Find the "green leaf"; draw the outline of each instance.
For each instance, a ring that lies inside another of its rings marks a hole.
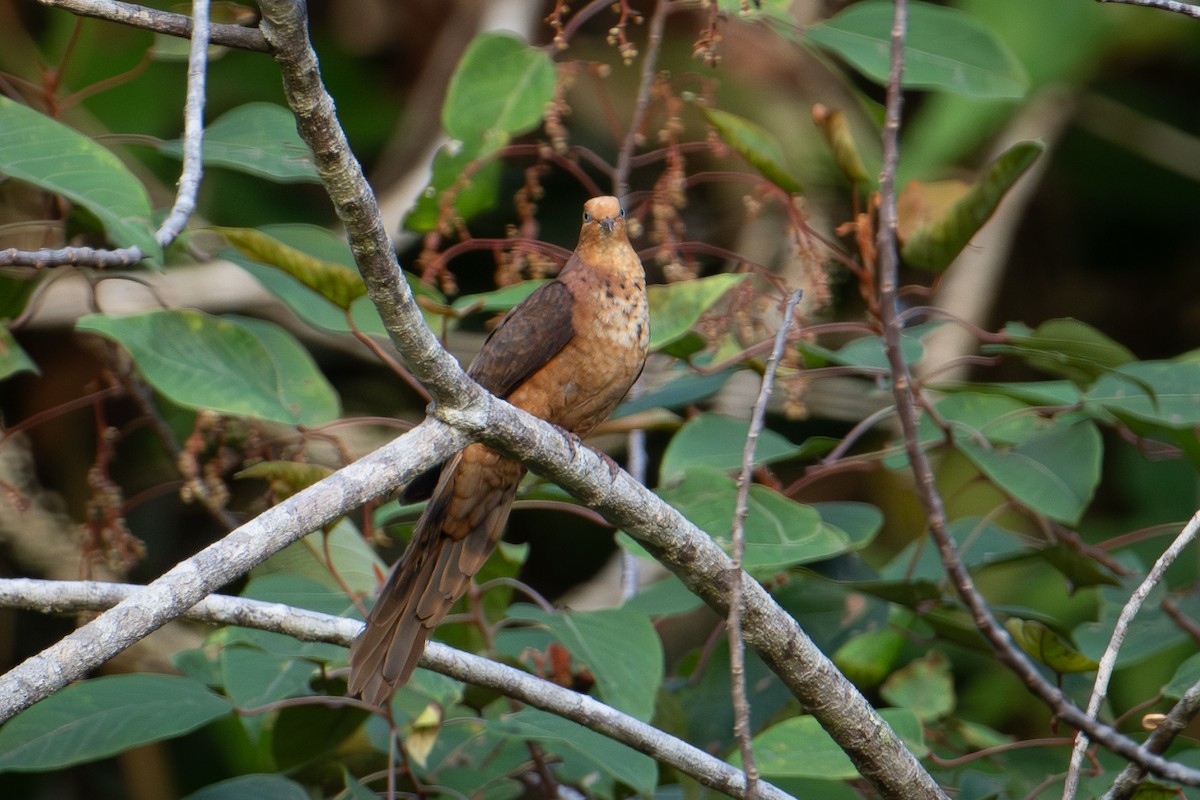
[[[144,187],[114,154],[91,139],[52,119],[5,97],[0,97],[0,170],[0,174],[30,183],[50,193],[61,195],[89,211],[100,221],[112,242],[121,247],[138,246],[146,257],[156,262],[161,260],[162,252],[155,238],[150,201]]]
[[[940,273],[949,266],[991,216],[1007,192],[1045,150],[1045,143],[1038,141],[1029,141],[1016,144],[992,162],[982,176],[957,200],[935,218],[918,228],[904,240],[901,253],[905,261],[912,266]]]
[[[281,328],[259,320],[236,322],[186,310],[158,310],[121,317],[93,315],[80,319],[76,329],[101,335],[123,345],[149,383],[170,400],[186,408],[206,409],[237,416],[246,416],[292,425],[316,426],[337,418],[339,412],[337,396],[316,367],[306,350]]]
[[[296,182],[321,183],[310,152],[297,132],[295,119],[290,110],[283,106],[267,102],[252,102],[229,110],[210,124],[204,131],[202,146],[202,159],[206,166],[227,168],[283,183]],[[183,152],[182,139],[162,142],[157,149],[165,155],[181,159]]]
[[[1088,672],[1096,669],[1099,664],[1073,647],[1069,642],[1039,621],[1010,617],[1005,623],[1005,627],[1018,645],[1029,655],[1056,672],[1061,673]]]
[[[628,398],[614,411],[610,418],[615,419],[656,408],[675,409],[701,402],[716,394],[732,375],[733,371],[729,370],[708,374],[696,372],[681,364],[675,364],[667,375],[673,374],[677,376],[654,388]]]
[[[313,326],[340,333],[350,332],[350,328],[343,310],[292,276],[275,267],[262,264],[231,248],[221,252],[221,256],[241,266],[287,305],[299,317]],[[326,229],[310,225],[296,224],[265,225],[257,229],[267,236],[318,260],[342,266],[349,270],[357,269],[347,242]],[[361,296],[351,304],[351,316],[355,325],[363,332],[383,336],[387,333],[377,312],[369,297]],[[403,274],[416,298],[426,297],[439,306],[445,303],[445,297],[435,289],[427,286],[409,272]],[[425,313],[426,322],[436,326],[441,318]]]
[[[213,784],[188,795],[182,800],[243,800],[248,797],[257,800],[310,800],[310,796],[303,786],[278,774],[256,774],[239,776]]]
[[[1008,353],[1020,356],[1032,367],[1053,374],[1060,375],[1079,385],[1086,385],[1115,368],[1133,362],[1136,358],[1129,350],[1090,325],[1071,318],[1047,320],[1031,332],[1026,326],[1016,323],[1009,324],[1004,331],[1006,343],[997,345],[983,345],[983,353]]]
[[[492,160],[479,164],[478,159],[483,157],[447,145],[439,149],[433,159],[430,181],[403,222],[404,229],[421,234],[437,230],[441,216],[444,193],[453,189],[453,212],[458,217],[469,219],[495,206],[503,165],[499,160]]]
[[[671,284],[650,286],[647,291],[651,317],[651,334],[649,346],[651,350],[657,350],[685,336],[705,312],[731,288],[746,278],[745,274],[722,273],[714,276]]]
[[[853,339],[838,349],[832,350],[807,342],[800,344],[805,356],[816,356],[821,362],[881,370],[889,369],[883,338],[878,335],[868,335]],[[944,324],[942,319],[908,327],[902,332],[900,342],[902,358],[910,365],[918,362],[924,356],[923,337],[928,336]]]
[[[131,748],[185,734],[231,713],[229,702],[192,679],[163,675],[137,674],[96,678],[75,683],[29,708],[0,728],[0,771],[33,771],[58,769],[111,756]]]
[[[574,611],[548,613],[537,607],[521,604],[509,608],[508,618],[543,624],[573,656],[588,667],[595,676],[601,698],[608,704],[647,723],[653,715],[656,695],[662,683],[664,669],[661,642],[647,615],[627,607],[586,612]]]
[[[0,326],[0,381],[19,372],[28,371],[40,375],[40,370],[16,341],[7,327]]]
[[[1163,690],[1164,696],[1175,699],[1179,699],[1194,685],[1200,681],[1200,653],[1191,656],[1179,665],[1170,681]]]
[[[287,698],[311,694],[309,683],[318,667],[313,662],[302,659],[285,658],[251,647],[236,645],[222,648],[220,661],[223,685],[230,699],[241,709],[252,709]]]
[[[888,626],[854,636],[837,649],[832,658],[839,670],[859,688],[869,689],[879,685],[892,669],[906,641],[904,634],[897,628]]]
[[[814,717],[805,715],[789,718],[754,737],[752,744],[760,773],[770,781],[779,778],[798,777],[833,779],[855,779],[859,777],[858,770],[843,751],[824,730]],[[919,759],[929,754],[924,742],[919,719],[908,709],[884,708],[879,713],[905,745]],[[740,766],[740,758],[735,754],[730,762]]]
[[[753,122],[725,111],[700,104],[701,112],[725,142],[757,169],[761,175],[788,193],[797,194],[804,192],[801,184],[790,173],[785,165],[782,149],[778,141],[772,134]]]
[[[901,83],[906,87],[942,90],[976,98],[996,99],[1023,97],[1028,85],[1028,78],[1019,62],[989,30],[963,11],[922,2],[911,2],[908,6],[908,23],[905,42],[905,65]],[[872,80],[884,86],[890,69],[891,30],[894,10],[893,4],[886,0],[865,0],[851,5],[825,22],[805,29],[802,35],[809,41],[843,58]]]
[[[559,753],[564,760],[584,761],[590,767],[590,771],[597,771],[631,787],[640,794],[650,795],[654,788],[658,769],[653,759],[607,737],[552,714],[531,708],[527,708],[494,721],[488,720],[488,727],[503,736],[534,740],[543,743],[550,752]]]
[[[443,127],[449,136],[462,143],[463,152],[473,159],[506,145],[511,138],[540,126],[546,104],[553,99],[556,86],[556,71],[554,63],[544,49],[530,46],[509,34],[486,33],[476,36],[470,43],[449,83],[442,113]]]
[[[724,471],[741,470],[744,445],[749,429],[749,421],[707,412],[695,417],[684,424],[672,438],[663,456],[659,474],[659,485],[667,485],[679,479],[688,468],[702,466]],[[804,453],[806,448],[796,445],[772,430],[765,428],[760,431],[755,450],[754,465],[761,465],[796,457]]]
[[[342,584],[367,596],[373,595],[379,588],[379,575],[386,572],[387,566],[366,542],[362,534],[353,523],[343,517],[328,534],[320,531],[310,534],[285,548],[254,569],[252,575],[265,577],[277,574],[306,579],[324,587],[342,602],[340,609],[328,613],[343,613],[347,603]],[[287,601],[308,608],[313,606]],[[329,610],[324,608],[317,608],[313,610]]]
[[[1020,503],[1037,512],[1070,525],[1076,524],[1086,508],[1099,482],[1103,444],[1099,433],[1092,422],[1082,422],[1072,425],[1062,425],[1044,434],[1029,439],[1012,448],[986,447],[967,439],[956,440],[956,445],[996,486]]]
[[[816,508],[799,504],[761,485],[752,485],[749,492],[748,513],[745,524],[745,549],[743,567],[753,571],[776,570],[799,564],[825,559],[852,549],[855,545],[843,530],[824,524]],[[730,535],[736,498],[736,482],[720,471],[707,467],[687,468],[682,479],[672,486],[660,488],[657,493],[727,550],[731,547]]]
[[[929,723],[949,715],[954,709],[956,701],[953,679],[949,662],[943,654],[935,650],[923,657],[915,660],[890,675],[880,688],[880,695],[889,703],[895,706],[909,709],[923,722]]]
[[[237,479],[261,479],[268,482],[277,501],[289,497],[329,476],[334,470],[324,465],[294,461],[271,460],[258,462],[234,474]]]
[[[1200,363],[1147,361],[1120,366],[1097,381],[1085,395],[1085,401],[1090,405],[1098,406],[1124,420],[1137,420],[1171,428],[1190,429],[1200,425]]]
[[[255,229],[217,227],[209,229],[221,236],[245,256],[257,262],[278,268],[343,310],[350,308],[354,301],[367,293],[365,284],[357,271],[338,263],[320,259]]]
[[[492,313],[507,312],[524,300],[542,285],[549,283],[550,279],[522,281],[487,292],[460,296],[451,304],[454,309],[461,312],[470,310],[474,313]]]

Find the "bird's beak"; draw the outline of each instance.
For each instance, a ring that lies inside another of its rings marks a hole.
[[[616,222],[616,218],[610,216],[599,219],[598,223],[600,226],[606,233],[611,234],[614,230]]]

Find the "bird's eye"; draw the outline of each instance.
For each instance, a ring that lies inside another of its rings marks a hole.
[[[621,218],[625,218],[626,214],[624,207],[620,208],[619,215]]]
[[[591,214],[585,211],[583,214],[583,222],[586,223],[591,222],[592,220]]]

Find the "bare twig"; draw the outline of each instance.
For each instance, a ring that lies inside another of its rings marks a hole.
[[[1097,717],[1107,693],[1108,686],[1120,648],[1124,641],[1130,625],[1151,591],[1164,577],[1167,569],[1195,539],[1200,529],[1200,511],[1197,511],[1179,535],[1157,560],[1142,582],[1131,595],[1118,616],[1108,644],[1100,660],[1092,693],[1087,706],[1087,714],[1093,718]],[[1084,755],[1089,743],[1086,733],[1080,731],[1076,737],[1063,792],[1063,800],[1073,800],[1077,792]]]
[[[174,205],[156,233],[156,238],[160,246],[165,248],[174,241],[183,230],[195,209],[202,171],[203,112],[205,103],[205,85],[208,46],[210,35],[209,0],[192,0],[193,32],[189,50],[183,136],[183,165]]]
[[[936,488],[933,470],[918,437],[918,408],[912,376],[900,350],[902,325],[898,317],[895,173],[898,159],[898,134],[902,101],[900,80],[903,67],[903,45],[908,1],[895,0],[895,20],[892,31],[892,65],[889,73],[883,143],[883,165],[880,181],[880,221],[877,244],[879,256],[879,307],[894,396],[905,449],[915,481],[916,495],[925,509],[927,523],[948,576],[970,612],[975,625],[1001,661],[1064,722],[1086,733],[1092,740],[1157,775],[1189,785],[1200,785],[1200,771],[1163,759],[1112,728],[1098,722],[1068,700],[1061,690],[1047,681],[1014,642],[992,612],[958,554],[957,547],[949,533],[947,518],[941,497]]]
[[[1146,739],[1142,747],[1148,752],[1158,754],[1163,752],[1200,712],[1200,682],[1192,686]],[[1132,797],[1148,772],[1136,763],[1126,765],[1115,781],[1111,789],[1103,796],[1103,800],[1127,800]]]
[[[178,14],[114,0],[37,0],[44,5],[61,8],[77,15],[95,18],[182,38],[190,38],[192,34],[192,19],[188,15]],[[230,24],[214,24],[209,39],[212,44],[260,52],[269,52],[269,46],[259,29]]]
[[[746,797],[754,797],[759,778],[751,742],[750,713],[745,682],[744,646],[742,636],[742,594],[745,575],[742,566],[745,544],[745,522],[748,512],[748,499],[756,446],[763,425],[777,366],[782,356],[796,306],[802,295],[802,290],[797,289],[790,295],[765,368],[759,393],[754,406],[743,451],[732,524],[733,597],[727,617],[727,629],[730,651],[732,697],[734,710],[734,732],[739,742],[746,781]]]
[[[576,722],[642,752],[694,778],[702,784],[739,798],[745,795],[744,777],[737,769],[676,738],[589,697],[520,671],[455,649],[438,642],[430,642],[421,661],[422,666],[463,681],[498,690],[525,703]],[[241,626],[283,633],[304,641],[319,641],[348,646],[362,629],[359,621],[263,601],[212,594],[183,613],[186,618],[208,623]],[[112,583],[13,579],[0,581],[0,607],[31,609],[51,613],[108,609],[135,596],[144,587]],[[759,782],[759,797],[783,799],[790,796],[768,783]]]
[[[1159,9],[1182,14],[1193,18],[1200,19],[1200,6],[1195,5],[1177,0],[1096,0],[1101,3],[1117,3]]]
[[[616,169],[613,178],[614,194],[622,199],[629,190],[629,176],[631,169],[631,160],[639,139],[649,102],[649,95],[655,79],[658,56],[661,46],[666,18],[669,12],[670,0],[658,0],[649,24],[646,50],[643,60],[641,79],[632,117],[618,156]]]

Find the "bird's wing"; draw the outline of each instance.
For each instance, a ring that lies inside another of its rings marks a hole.
[[[574,334],[572,323],[573,295],[564,284],[554,281],[538,288],[527,299],[510,311],[490,334],[478,355],[468,369],[468,374],[490,392],[504,399],[566,346]],[[401,503],[414,503],[429,499],[440,478],[444,464],[440,464],[416,478],[405,488],[401,496]]]
[[[574,334],[572,319],[573,296],[567,286],[557,280],[540,287],[524,301],[507,314],[486,340],[481,351],[467,370],[468,374],[487,390],[499,397],[505,398],[565,347]]]

